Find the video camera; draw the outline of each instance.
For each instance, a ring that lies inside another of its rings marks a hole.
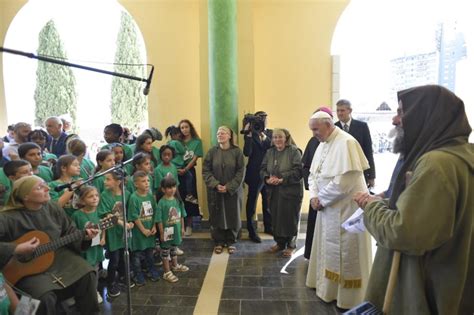
[[[264,131],[265,127],[265,118],[260,115],[248,114],[246,114],[243,119],[241,134],[247,134],[251,132],[258,133]],[[251,124],[248,130],[244,129],[247,124]]]

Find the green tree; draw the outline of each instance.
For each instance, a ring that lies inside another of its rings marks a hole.
[[[111,108],[112,122],[117,123],[128,127],[133,131],[137,131],[140,124],[147,120],[147,99],[143,93],[144,83],[139,81],[130,80],[113,76],[112,83]],[[128,13],[122,11],[120,28],[117,39],[117,50],[115,56],[115,64],[114,71],[120,73],[127,74],[133,76],[144,78],[146,74],[146,66],[136,66],[144,63],[141,53],[142,48],[140,42],[137,38],[137,27],[132,18]]]
[[[76,99],[77,95],[75,89],[75,78],[71,68],[64,66],[42,61],[38,61],[38,65],[36,73],[36,87],[34,96],[35,104],[35,123],[40,126],[43,125],[45,119],[51,116],[57,116],[68,113],[71,117],[73,121],[73,126],[77,126],[76,121]],[[48,21],[39,34],[39,40],[38,55],[53,57],[59,59],[66,60],[67,56],[62,42],[53,20]]]

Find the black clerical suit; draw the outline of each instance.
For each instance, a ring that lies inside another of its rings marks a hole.
[[[373,154],[372,142],[370,132],[367,123],[357,120],[351,119],[348,133],[354,137],[359,143],[369,163],[370,168],[364,171],[364,176],[367,184],[369,179],[375,179],[375,165],[374,161]],[[341,120],[335,123],[340,129],[344,130]]]
[[[267,149],[271,147],[272,131],[267,129],[262,132],[266,135],[266,138],[262,141],[257,133],[252,133],[251,137],[244,135],[244,147],[243,151],[244,155],[248,157],[248,162],[246,167],[245,182],[248,186],[248,194],[246,206],[247,227],[250,237],[257,235],[252,221],[256,211],[256,203],[260,192],[262,195],[262,208],[265,233],[272,233],[271,219],[271,215],[268,208],[268,197],[265,189],[263,180],[260,177],[260,167]]]
[[[302,158],[303,170],[303,174],[305,189],[309,191],[309,186],[308,179],[313,158],[317,148],[320,143],[316,137],[312,137],[307,144]],[[311,208],[311,204],[308,211],[307,226],[305,244],[304,258],[310,259],[311,251],[313,240],[315,226],[317,215],[317,211]]]

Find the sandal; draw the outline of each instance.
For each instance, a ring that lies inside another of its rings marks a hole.
[[[235,246],[228,246],[228,253],[231,254],[235,253],[236,249],[237,250]]]
[[[172,266],[171,269],[172,271],[177,272],[184,272],[189,271],[189,268],[186,266],[182,264],[177,264],[176,266]]]
[[[214,247],[214,252],[217,254],[221,254],[223,251],[223,246],[219,245],[218,245]]]
[[[273,253],[277,253],[277,252],[281,251],[281,249],[279,245],[278,244],[274,244],[276,245],[271,246],[269,250],[269,252]]]
[[[169,271],[163,274],[163,279],[171,283],[174,283],[178,281],[179,279],[171,272],[173,271]]]
[[[288,248],[284,250],[282,254],[282,256],[286,258],[290,258],[293,254],[295,251],[296,250],[292,248]]]

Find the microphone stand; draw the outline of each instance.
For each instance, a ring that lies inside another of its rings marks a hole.
[[[123,170],[123,166],[129,163],[134,159],[132,158],[108,170],[94,175],[79,185],[75,186],[73,190],[85,184],[90,182],[96,178],[104,175],[115,170],[120,171],[123,177],[121,187],[124,222],[124,257],[126,273],[127,297],[128,314],[131,315],[132,311],[131,304],[130,273],[130,262],[128,241],[127,234],[128,232],[126,226],[127,215],[125,195],[125,188],[124,184],[125,176],[125,171]],[[96,68],[70,63],[66,61],[58,59],[35,55],[34,54],[6,48],[0,46],[0,52],[3,52],[35,59],[42,61],[65,66],[79,68],[85,70],[106,74],[136,81],[146,82],[146,86],[143,93],[148,96],[154,68],[152,64],[152,70],[148,78],[142,78]],[[72,183],[71,181],[70,185],[65,187],[71,190]]]

